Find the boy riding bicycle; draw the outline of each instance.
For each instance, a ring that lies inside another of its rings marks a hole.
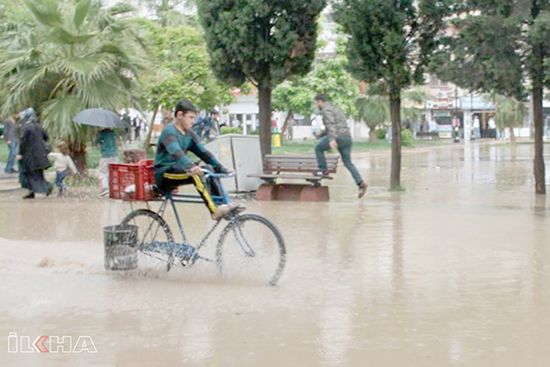
[[[193,184],[200,195],[211,214],[213,219],[217,220],[224,217],[233,209],[234,205],[223,205],[217,206],[213,200],[211,195],[202,178],[204,173],[203,168],[191,161],[186,155],[189,150],[203,161],[213,167],[215,173],[230,173],[219,162],[199,141],[192,129],[193,123],[197,115],[197,108],[189,101],[184,99],[177,103],[174,114],[175,119],[164,128],[159,139],[154,164],[154,171],[157,185],[160,191],[164,193],[170,192],[181,185]]]

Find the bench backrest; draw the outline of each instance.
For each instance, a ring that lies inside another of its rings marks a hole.
[[[307,155],[267,155],[264,159],[264,173],[281,172],[304,172],[311,173],[319,170],[318,164],[315,156]],[[327,168],[330,173],[336,173],[339,157],[338,155],[326,155],[327,164]]]

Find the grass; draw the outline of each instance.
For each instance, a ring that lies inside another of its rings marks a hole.
[[[278,148],[273,148],[273,154],[313,154],[315,145],[318,142],[315,140],[306,140],[302,141],[285,141],[283,146]],[[356,152],[382,151],[391,149],[391,144],[385,141],[379,141],[375,143],[371,143],[363,140],[354,141],[353,151]],[[87,146],[87,164],[89,169],[95,169],[99,166],[99,162],[101,155],[98,147],[91,145]],[[447,144],[448,140],[414,140],[414,147],[427,146],[435,146]],[[0,140],[0,162],[7,162],[8,150],[6,143],[2,140]],[[147,155],[150,159],[154,158],[155,150],[150,150]],[[122,162],[122,149],[120,159]]]
[[[305,140],[303,141],[285,141],[283,146],[277,148],[273,148],[273,154],[311,154],[314,152],[314,148],[317,142],[316,140]],[[371,144],[369,141],[362,140],[358,140],[353,142],[353,152],[362,152],[391,150],[391,143],[384,140],[381,140]],[[415,140],[413,148],[423,146],[435,146],[444,145],[449,142],[446,140]]]

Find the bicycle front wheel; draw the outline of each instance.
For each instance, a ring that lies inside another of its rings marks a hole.
[[[143,267],[155,268],[164,267],[169,271],[173,261],[171,256],[161,250],[162,246],[155,246],[155,243],[163,243],[174,242],[174,237],[168,225],[164,219],[156,213],[150,210],[144,209],[139,209],[131,212],[121,222],[122,225],[134,225],[138,227],[137,248],[140,254],[138,261]]]
[[[234,278],[254,279],[264,281],[273,286],[277,284],[283,272],[286,262],[286,250],[283,238],[277,227],[264,217],[252,214],[244,214],[231,219],[230,223],[223,229],[217,245],[216,260],[219,269],[224,276]]]

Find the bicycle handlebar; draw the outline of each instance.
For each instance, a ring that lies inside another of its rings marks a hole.
[[[205,176],[205,177],[222,178],[228,178],[233,177],[235,176],[235,172],[225,173],[221,173],[219,174],[203,168],[202,170]]]

